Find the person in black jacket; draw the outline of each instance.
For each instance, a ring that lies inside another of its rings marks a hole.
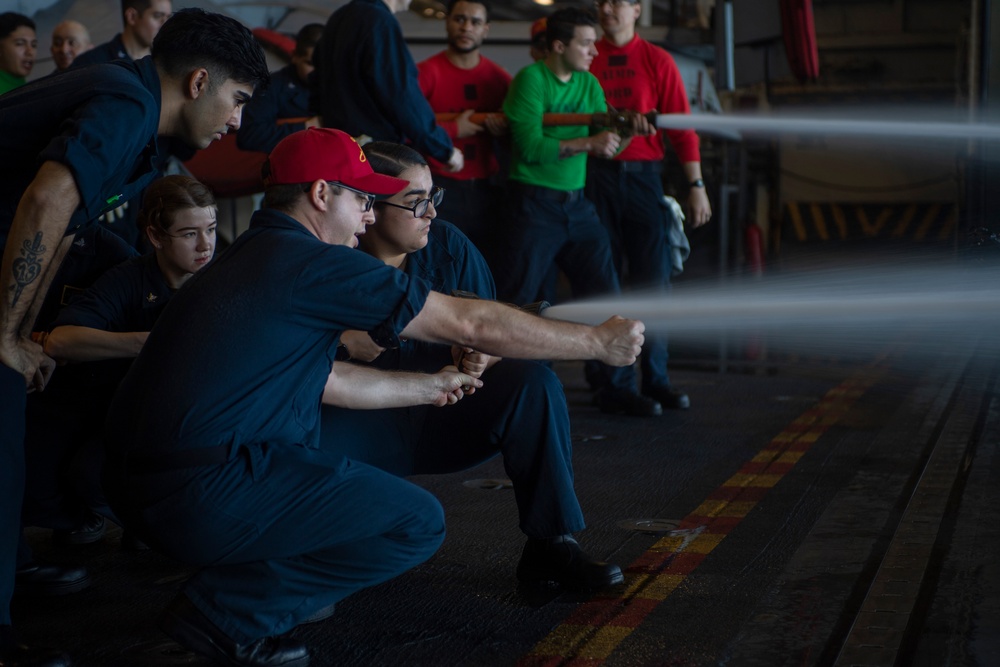
[[[420,89],[416,66],[404,40],[401,28],[393,14],[408,9],[411,0],[352,0],[332,14],[314,54],[315,71],[312,82],[312,107],[319,112],[324,127],[340,129],[356,137],[400,143],[407,141],[422,154],[430,156],[457,172],[465,166],[462,152],[454,147],[445,130],[437,125],[432,109]]]
[[[295,48],[292,54],[290,64],[271,74],[271,84],[267,91],[254,97],[244,111],[243,123],[236,137],[238,147],[242,150],[269,153],[280,140],[294,132],[321,125],[319,117],[310,114],[308,79],[313,70],[313,56],[315,47],[323,32],[323,25],[316,23],[304,26],[297,35]]]

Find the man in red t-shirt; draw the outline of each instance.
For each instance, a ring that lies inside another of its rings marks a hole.
[[[671,269],[667,231],[674,222],[674,214],[664,199],[662,180],[665,134],[682,164],[689,188],[689,205],[692,225],[697,228],[710,220],[711,208],[702,179],[698,136],[691,130],[670,130],[650,136],[634,136],[630,144],[611,160],[589,158],[587,196],[595,205],[611,236],[617,269],[621,275],[623,262],[627,259],[627,281],[633,286],[666,288],[669,284]],[[646,113],[655,110],[661,113],[690,113],[686,90],[676,65],[668,53],[637,36],[635,27],[641,11],[637,0],[598,0],[596,4],[603,37],[596,45],[599,53],[589,69],[599,80],[610,108]],[[664,408],[688,408],[689,396],[671,388],[667,372],[667,347],[665,337],[648,336],[643,348],[641,393],[659,401]]]
[[[489,246],[488,238],[502,204],[496,181],[499,170],[494,144],[495,137],[506,133],[506,121],[491,120],[481,125],[471,122],[468,117],[474,112],[491,112],[500,110],[511,80],[511,75],[498,65],[480,54],[480,48],[489,30],[489,5],[485,2],[466,0],[453,0],[449,3],[446,24],[448,43],[447,49],[418,64],[420,87],[435,113],[462,112],[455,121],[440,123],[454,143],[465,155],[465,167],[459,172],[448,171],[447,167],[427,156],[435,184],[446,189],[448,195],[439,209],[441,217],[458,226],[482,252]]]

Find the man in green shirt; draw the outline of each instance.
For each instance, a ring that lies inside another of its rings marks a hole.
[[[0,95],[24,84],[34,65],[37,46],[35,23],[28,17],[14,12],[5,12],[0,15]]]
[[[555,265],[565,273],[577,298],[618,293],[620,288],[610,249],[610,240],[592,203],[583,196],[588,155],[611,159],[622,146],[622,136],[608,129],[592,133],[588,126],[542,126],[544,113],[604,113],[607,109],[604,93],[597,79],[587,71],[596,53],[596,21],[590,13],[573,7],[557,11],[547,18],[546,37],[549,55],[520,71],[512,83],[502,109],[509,122],[513,144],[509,181],[514,214],[498,250],[494,270],[499,298],[519,305],[546,297],[544,286]],[[662,410],[659,403],[636,392],[635,367],[613,368],[602,365],[591,377],[597,378],[597,403],[603,412],[643,416],[660,415]],[[647,124],[641,126],[642,132],[652,131]]]

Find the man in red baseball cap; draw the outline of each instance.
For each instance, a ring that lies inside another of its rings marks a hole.
[[[265,207],[254,214],[248,231],[173,297],[122,384],[109,413],[107,493],[119,518],[151,546],[200,569],[163,613],[159,626],[185,647],[230,665],[300,667],[309,663],[308,647],[296,640],[279,636],[358,590],[397,576],[433,555],[444,537],[444,513],[434,496],[408,481],[318,447],[321,401],[354,409],[454,403],[483,383],[450,367],[432,375],[387,372],[333,361],[342,330],[366,330],[379,345],[393,348],[403,338],[464,345],[498,356],[559,359],[597,358],[619,366],[633,362],[643,340],[641,323],[614,317],[598,327],[542,319],[496,302],[455,298],[432,291],[431,285],[352,248],[373,218],[372,202],[410,187],[408,181],[373,173],[360,147],[343,131],[313,128],[288,136],[274,148],[265,166]]]

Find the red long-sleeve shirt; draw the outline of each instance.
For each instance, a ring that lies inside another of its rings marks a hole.
[[[684,83],[674,60],[666,51],[637,36],[620,48],[603,38],[595,44],[599,53],[589,69],[598,79],[604,91],[609,106],[619,110],[633,110],[645,113],[655,110],[659,113],[691,113]],[[700,162],[699,138],[693,130],[666,130],[649,137],[634,137],[629,145],[615,159],[633,161],[662,160],[664,156],[663,133],[667,135],[681,163]]]
[[[503,68],[484,57],[480,57],[480,63],[472,69],[460,69],[448,60],[445,52],[440,52],[418,64],[419,85],[435,113],[460,112],[470,109],[480,112],[500,111],[512,77]],[[454,173],[448,171],[444,165],[432,159],[428,160],[433,174],[463,180],[488,177],[498,169],[492,146],[492,135],[485,131],[459,140],[455,122],[440,123],[456,146],[463,151],[465,166],[462,171]]]

